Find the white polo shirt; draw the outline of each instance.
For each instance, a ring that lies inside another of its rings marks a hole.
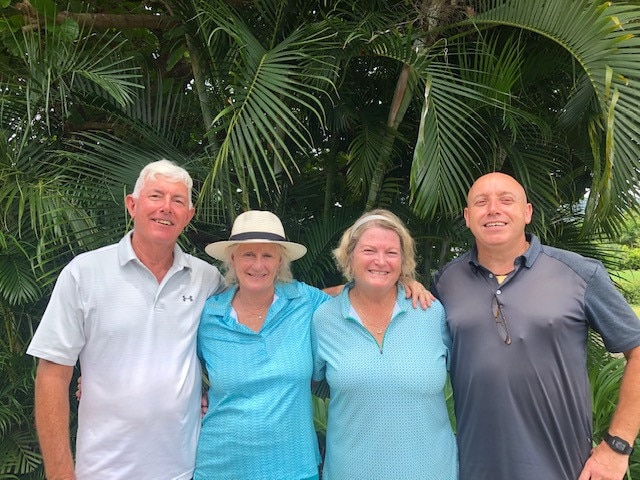
[[[63,365],[74,366],[79,358],[82,375],[82,399],[80,403],[76,459],[77,480],[151,479],[156,480],[190,479],[193,472],[200,421],[201,371],[196,352],[196,333],[205,299],[224,288],[222,276],[214,266],[185,253],[176,245],[174,252],[174,263],[159,285],[153,274],[135,257],[129,232],[119,243],[79,255],[61,271],[44,316],[26,353]]]

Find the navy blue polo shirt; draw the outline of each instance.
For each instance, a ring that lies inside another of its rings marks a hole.
[[[640,321],[611,281],[601,262],[571,252],[542,245],[536,236],[528,235],[529,249],[515,261],[515,269],[500,285],[492,273],[478,263],[476,247],[445,265],[434,277],[434,292],[444,305],[452,340],[451,376],[454,392],[461,479],[555,480],[577,478],[592,448],[592,413],[590,389],[586,366],[588,328],[598,331],[610,352],[623,352],[640,345]],[[494,299],[499,299],[509,329],[511,344],[504,343],[494,319]]]

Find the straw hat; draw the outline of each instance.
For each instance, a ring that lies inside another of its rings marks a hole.
[[[283,226],[279,218],[273,213],[266,211],[260,211],[252,210],[240,214],[233,223],[231,234],[228,241],[220,241],[209,244],[205,247],[206,253],[219,260],[226,261],[228,258],[228,248],[234,245],[245,243],[275,243],[281,245],[284,249],[286,256],[292,261],[300,258],[306,254],[307,248],[303,245],[287,241],[285,235]]]

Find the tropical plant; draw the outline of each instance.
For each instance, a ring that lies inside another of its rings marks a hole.
[[[0,45],[0,296],[8,336],[20,325],[21,349],[27,341],[59,270],[73,255],[119,239],[129,226],[122,202],[141,165],[164,156],[185,165],[195,177],[198,215],[180,243],[199,256],[205,243],[225,237],[236,213],[250,207],[277,211],[292,239],[309,245],[309,255],[295,265],[297,277],[320,286],[340,282],[329,254],[341,231],[366,208],[386,206],[404,217],[418,241],[421,271],[426,282],[434,268],[468,246],[471,239],[459,220],[467,186],[477,174],[496,169],[517,175],[527,188],[535,213],[532,229],[546,242],[613,261],[599,241],[622,231],[624,212],[637,209],[638,147],[633,133],[638,129],[640,49],[636,41],[640,5],[590,0],[484,0],[461,2],[445,0],[321,0],[231,0],[101,1],[3,0]],[[1,422],[31,429],[16,418],[0,417]],[[0,373],[13,366],[6,360]],[[30,378],[31,366],[20,371]]]
[[[588,371],[592,397],[593,419],[593,442],[594,446],[601,442],[603,434],[607,432],[611,419],[616,408],[620,383],[623,374],[626,360],[620,355],[612,356],[605,348],[600,337],[591,333],[588,352]],[[640,453],[635,448],[630,460],[630,464],[627,474],[627,479],[640,478]],[[640,444],[636,439],[636,447]]]
[[[44,475],[32,420],[33,398],[33,385],[32,381],[36,362],[25,355],[26,344],[32,335],[29,313],[23,309],[11,308],[7,305],[1,305],[0,342],[0,370],[3,380],[0,384],[0,460],[0,479],[43,479]]]

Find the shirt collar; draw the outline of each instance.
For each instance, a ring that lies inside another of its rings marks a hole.
[[[213,315],[224,317],[231,315],[232,301],[236,293],[238,286],[237,284],[233,284],[221,293],[216,295],[214,302],[209,302],[208,307]],[[292,282],[276,282],[275,285],[274,301],[272,305],[278,304],[281,299],[288,300],[302,296],[294,281]]]
[[[540,253],[542,248],[540,241],[536,235],[526,232],[525,237],[530,246],[523,254],[516,258],[515,265],[524,264],[525,267],[530,268],[533,264]],[[477,245],[474,243],[469,253],[469,263],[475,270],[483,268],[478,261]]]
[[[344,287],[339,296],[340,302],[340,307],[343,318],[348,318],[355,320],[352,310],[353,308],[349,299],[349,290],[354,287],[354,282],[350,280]],[[406,302],[400,302],[399,299],[405,299],[405,291],[401,282],[398,282],[397,289],[397,296],[396,301],[392,315],[392,318],[399,313],[403,312],[407,310]]]
[[[133,229],[122,238],[118,244],[118,256],[121,267],[122,266],[131,261],[139,261],[132,245],[132,236],[134,232]],[[176,243],[173,250],[173,260],[172,269],[192,268],[188,257]]]

